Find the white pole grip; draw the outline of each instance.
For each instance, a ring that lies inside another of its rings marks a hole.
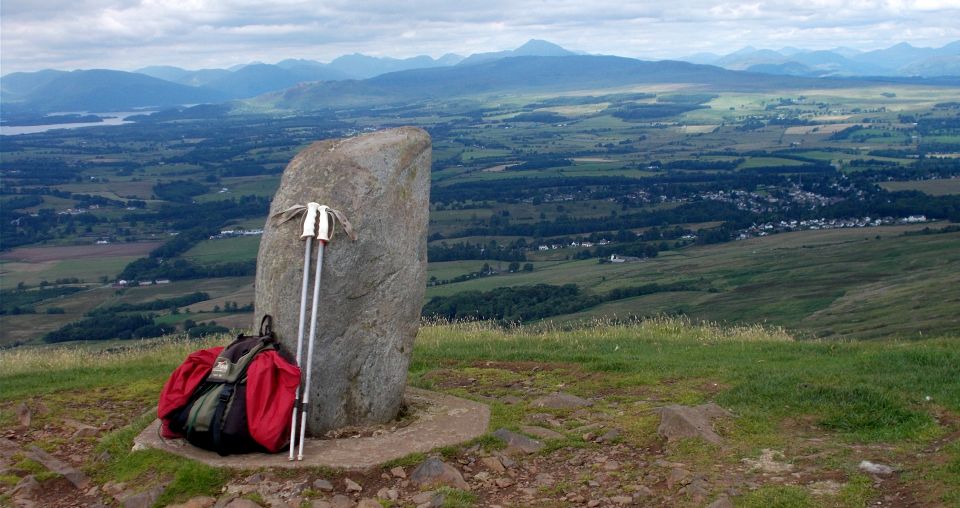
[[[331,209],[324,205],[319,205],[318,214],[318,220],[319,218],[318,226],[317,239],[323,242],[329,242],[333,232],[332,224],[333,220],[332,214],[329,210]]]
[[[325,208],[315,202],[309,202],[307,205],[307,209],[305,213],[303,224],[303,231],[300,237],[301,239],[312,238],[316,236],[316,225],[317,217],[321,208]]]

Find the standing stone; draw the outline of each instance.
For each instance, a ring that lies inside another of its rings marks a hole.
[[[431,144],[429,135],[419,128],[403,127],[356,137],[314,143],[296,156],[286,168],[271,206],[271,216],[293,205],[316,202],[341,211],[354,227],[357,239],[351,242],[340,224],[324,253],[307,430],[315,436],[342,426],[381,423],[394,419],[400,408],[414,339],[417,333],[426,282]],[[293,354],[296,348],[303,266],[304,242],[299,239],[302,228],[296,219],[280,225],[268,218],[260,244],[255,285],[255,328],[264,314],[273,315],[274,328],[283,346]],[[309,318],[308,314],[303,349],[306,358]]]

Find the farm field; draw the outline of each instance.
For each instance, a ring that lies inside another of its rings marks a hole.
[[[934,196],[960,194],[960,179],[956,178],[947,179],[916,181],[894,181],[881,183],[881,187],[891,191],[916,190]]]
[[[45,281],[52,282],[57,280],[74,278],[89,282],[105,280],[112,280],[119,271],[130,262],[147,253],[162,244],[158,242],[144,242],[122,244],[19,248],[0,254],[0,277],[3,281],[0,287],[5,288],[14,287],[21,283],[35,285]]]
[[[29,263],[42,263],[52,261],[82,259],[92,259],[108,257],[119,257],[143,255],[149,252],[161,244],[161,242],[144,242],[138,243],[95,245],[86,245],[46,247],[21,248],[0,254],[0,259]]]
[[[182,255],[199,263],[205,264],[256,259],[260,241],[260,236],[242,236],[240,237],[224,238],[208,240],[201,242]]]

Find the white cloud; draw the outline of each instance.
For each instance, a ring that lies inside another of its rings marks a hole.
[[[406,57],[421,54],[469,53],[513,48],[532,38],[547,39],[572,49],[645,58],[677,57],[701,51],[726,53],[747,45],[776,48],[788,45],[816,49],[848,46],[863,49],[886,47],[904,40],[918,46],[939,46],[960,38],[960,2],[953,0],[677,0],[671,3],[564,0],[490,0],[483,2],[356,0],[75,0],[4,0],[0,5],[1,73],[48,68],[138,68],[146,65],[169,64],[189,68],[220,67],[257,60],[271,62],[289,58],[309,58],[328,61],[344,53],[360,52],[380,56]]]

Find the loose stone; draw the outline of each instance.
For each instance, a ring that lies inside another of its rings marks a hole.
[[[354,481],[349,478],[344,478],[345,490],[348,492],[361,492],[363,489],[363,487]]]

